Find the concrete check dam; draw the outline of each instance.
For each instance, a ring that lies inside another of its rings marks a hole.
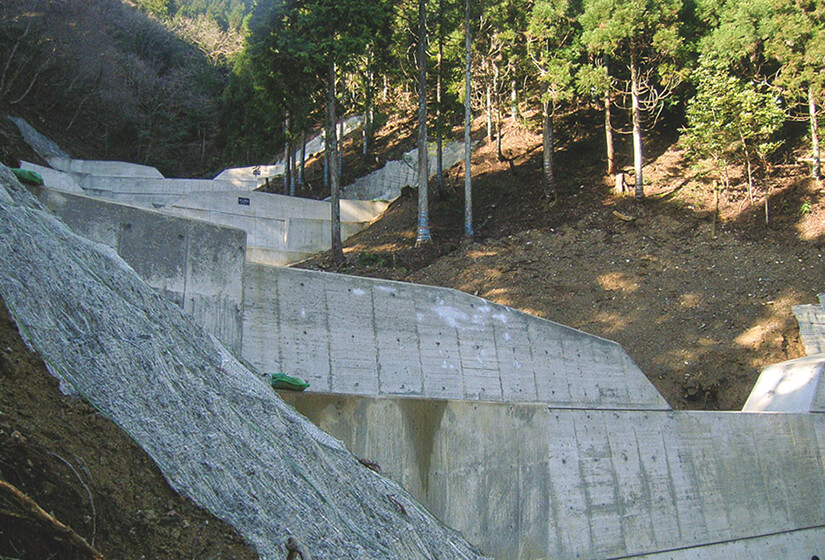
[[[487,557],[502,559],[592,558],[701,559],[724,558],[825,558],[825,389],[818,383],[824,366],[825,306],[799,309],[809,357],[767,366],[743,412],[673,411],[618,344],[453,290],[278,267],[248,259],[248,231],[47,186],[36,191],[39,203],[4,173],[2,296],[33,346],[46,357],[52,372],[118,421],[148,451],[175,487],[235,525],[269,559],[285,552],[266,533],[287,531],[317,545],[313,554],[323,558],[472,558],[479,553],[433,519],[450,526]],[[36,258],[22,254],[18,246],[39,234],[51,236],[45,251],[66,256],[50,285],[37,281]],[[309,380],[310,391],[280,395],[322,430],[310,426],[265,387],[265,375],[278,370]],[[116,383],[125,366],[118,360],[129,360],[130,368],[162,371],[146,374],[152,397]],[[357,457],[380,465],[381,476],[343,457],[342,443]],[[77,255],[75,235],[95,241],[92,261]],[[143,292],[133,280],[106,280],[138,275],[162,297]],[[197,421],[190,425],[172,421],[175,406]],[[288,481],[295,480],[313,505],[304,507]],[[172,333],[165,347],[148,344],[160,332]],[[100,308],[106,292],[122,303]],[[389,537],[377,540],[371,529],[379,526]],[[139,324],[125,310],[141,308]],[[202,391],[208,398],[172,398]],[[276,481],[267,474],[275,467],[285,477]],[[311,436],[300,441],[287,425]],[[148,345],[145,359],[129,354]],[[89,361],[106,375],[91,375]],[[131,401],[146,401],[146,407],[131,409]],[[292,450],[279,455],[279,441]]]

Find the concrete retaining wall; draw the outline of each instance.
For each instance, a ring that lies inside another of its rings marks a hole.
[[[554,407],[668,409],[667,403],[618,344],[449,289],[307,271],[248,265],[245,272],[244,309],[244,358],[263,372],[281,371],[307,379],[313,391],[373,395],[399,395],[426,398],[543,402]]]
[[[182,198],[163,210],[179,216],[199,219],[241,229],[247,232],[247,258],[250,262],[280,266],[292,263],[329,249],[331,245],[330,223],[331,207],[330,202],[257,192],[239,194],[230,192],[198,193]],[[341,235],[344,240],[363,229],[386,209],[388,203],[380,202],[342,200],[340,205],[341,211]]]
[[[267,177],[283,176],[286,163],[282,160],[272,165],[259,165],[240,168],[231,168],[223,171],[214,178],[217,179],[235,179],[251,181],[256,181],[261,185]],[[323,132],[314,136],[307,141],[305,148],[305,154],[307,158],[314,156],[324,150],[324,135]],[[343,120],[344,137],[359,129],[363,124],[363,116],[353,116]],[[297,157],[300,157],[300,145],[296,150]]]
[[[44,136],[22,118],[9,116],[9,120],[16,124],[27,144],[43,159],[47,160],[52,157],[65,158],[70,158],[69,154],[60,148],[57,143]]]
[[[168,179],[120,177],[106,177],[82,174],[72,174],[73,178],[83,189],[89,195],[130,204],[151,208],[162,207],[173,203],[190,193],[205,192],[231,191],[238,192],[248,192],[255,188],[255,183],[233,180],[218,181],[203,179]]]
[[[645,557],[658,558],[798,558],[825,557],[825,460],[825,416],[818,414],[767,414],[553,409],[545,405],[435,401],[289,393],[282,396],[327,432],[344,441],[355,455],[377,462],[385,473],[402,483],[436,515],[490,555],[498,559],[603,558]],[[782,533],[803,530],[799,538]]]
[[[418,152],[417,148],[405,154],[402,159],[388,162],[384,167],[356,180],[342,189],[342,196],[349,199],[374,200],[393,200],[399,196],[403,187],[410,186],[418,186]],[[463,159],[464,153],[464,143],[457,141],[445,143],[442,151],[443,169],[448,169]],[[430,177],[434,176],[436,171],[435,146],[428,146],[428,161]]]
[[[825,369],[825,354],[818,354],[771,365],[763,369],[743,408],[746,412],[825,412],[821,402],[816,402],[817,392],[820,388],[820,380]]]
[[[194,316],[197,321],[233,351],[240,353],[242,348],[243,276],[246,247],[245,232],[194,220],[178,218],[156,212],[101,200],[82,195],[55,191],[41,187],[33,189],[42,203],[54,212],[78,234],[114,248],[142,279]]]
[[[125,162],[109,161],[81,160],[55,156],[47,158],[49,165],[55,169],[63,172],[113,177],[152,178],[163,178],[162,174],[155,167]]]

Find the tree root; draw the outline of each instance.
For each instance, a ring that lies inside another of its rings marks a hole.
[[[33,519],[39,523],[49,527],[56,532],[68,539],[70,543],[89,553],[94,560],[105,560],[103,555],[98,551],[87,543],[87,541],[70,527],[62,523],[40,507],[36,502],[13,485],[4,480],[0,480],[0,494],[9,498],[18,505]]]

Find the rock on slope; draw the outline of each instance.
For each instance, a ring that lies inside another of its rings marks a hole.
[[[262,558],[285,558],[284,541],[288,535],[298,536],[316,558],[469,559],[481,557],[460,536],[442,525],[396,484],[363,467],[338,441],[321,432],[287,405],[256,375],[250,372],[175,306],[150,289],[111,249],[79,237],[41,207],[5,167],[0,165],[0,292],[27,343],[41,354],[65,391],[76,392],[123,428],[153,458],[173,487],[237,528],[256,547]]]

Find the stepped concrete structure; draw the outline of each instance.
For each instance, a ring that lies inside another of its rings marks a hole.
[[[225,237],[234,245],[247,233],[200,222],[203,236],[214,236],[215,252],[177,250],[178,260],[187,252],[195,272],[213,267],[210,290],[234,295],[241,318],[240,354],[262,376],[279,370],[311,381],[308,392],[282,396],[365,460],[373,461],[427,505],[430,510],[490,556],[504,560],[640,558],[662,560],[737,558],[761,559],[825,557],[825,389],[819,382],[823,353],[766,368],[744,412],[672,411],[623,349],[614,343],[452,290],[261,265],[239,259],[240,247],[224,258],[217,248]],[[140,260],[174,263],[169,235],[187,238],[187,231],[168,225],[169,236],[156,227],[170,216],[133,207],[134,216],[87,227],[89,234],[116,244],[125,232],[133,250],[115,244],[128,264],[163,285],[162,274],[176,278],[182,265],[158,267]],[[800,328],[810,352],[821,347],[820,307],[796,313],[807,322]],[[228,306],[218,306],[200,316],[216,333]],[[57,193],[68,200],[79,195]],[[227,261],[233,269],[218,270]]]
[[[260,186],[268,179],[283,176],[285,171],[285,162],[283,160],[271,165],[259,165],[226,169],[216,176],[215,180],[232,180],[255,181]],[[304,150],[305,157],[312,157],[322,152],[325,146],[325,137],[323,131],[307,141]],[[363,116],[351,116],[339,122],[339,130],[343,130],[343,136],[345,137],[360,129],[363,125]],[[300,158],[300,148],[295,155]]]
[[[541,558],[808,558],[825,555],[825,416],[814,412],[720,413],[672,411],[622,349],[613,343],[451,290],[246,263],[240,274],[216,274],[213,281],[243,279],[241,355],[264,375],[274,370],[304,376],[312,383],[308,393],[283,395],[319,426],[344,441],[354,453],[375,462],[406,487],[434,513],[493,558],[533,560]],[[157,243],[152,251],[134,251],[123,256],[138,271],[140,259],[165,260],[166,243]],[[134,210],[163,220],[169,217],[141,209]],[[147,241],[154,235],[155,227],[143,227]],[[816,394],[810,410],[822,410]]]
[[[342,196],[346,198],[370,200],[374,199],[391,201],[400,196],[403,187],[411,186],[418,187],[418,148],[404,154],[403,159],[388,162],[384,167],[356,180],[342,189]],[[443,147],[442,152],[444,169],[448,169],[463,159],[464,155],[464,146],[463,141],[447,142]],[[431,144],[428,148],[428,156],[429,176],[433,177],[436,172],[435,146]]]

